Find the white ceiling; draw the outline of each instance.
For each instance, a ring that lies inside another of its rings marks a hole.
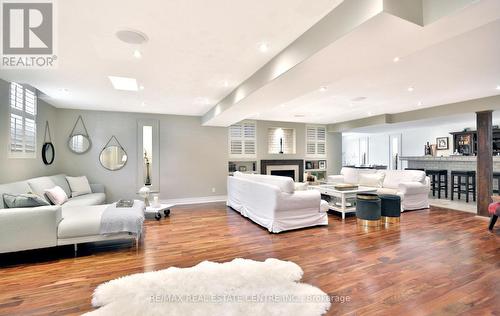
[[[342,0],[314,0],[314,6],[307,0],[284,0],[262,1],[230,0],[168,0],[131,1],[115,0],[97,1],[57,0],[59,68],[55,70],[0,70],[0,78],[30,84],[49,96],[48,101],[58,107],[97,110],[144,112],[191,115],[202,115],[235,87],[335,7]],[[133,58],[134,46],[119,41],[115,36],[115,32],[123,28],[139,30],[147,34],[150,42],[139,47],[143,54],[142,60]],[[145,89],[139,92],[115,91],[108,79],[110,75],[136,78]],[[257,46],[262,42],[269,42],[269,52],[260,53]]]
[[[316,123],[336,123],[375,115],[408,111],[433,106],[500,94],[496,87],[500,82],[500,19],[493,22],[451,38],[400,57],[400,61],[396,63],[392,60],[398,54],[386,55],[386,60],[379,65],[337,78],[333,81],[324,83],[329,89],[323,93],[317,89],[259,114],[269,120],[286,121],[297,120],[294,115],[299,114],[306,115],[300,120]],[[346,62],[357,63],[356,58]],[[359,97],[367,98],[361,101],[355,101]],[[408,91],[409,86],[413,88],[413,92]]]
[[[481,0],[423,27],[390,14],[379,14],[302,62],[232,106],[224,110],[212,119],[207,120],[207,125],[229,125],[244,118],[313,123],[333,123],[362,118],[383,113],[395,113],[500,94],[496,87],[500,82],[500,8],[500,0]],[[367,97],[363,102],[352,102],[357,97]],[[322,93],[318,90],[322,86],[328,86],[328,90]],[[398,63],[392,62],[395,56],[401,57]],[[411,86],[415,88],[413,92],[406,91]]]
[[[58,107],[98,110],[142,112],[189,115],[202,115],[247,78],[339,4],[342,0],[300,0],[247,1],[241,0],[151,0],[147,1],[93,0],[83,1],[66,0],[58,2],[59,68],[54,70],[0,70],[0,78],[30,84],[48,95],[48,101]],[[222,120],[224,125],[246,118],[311,123],[333,123],[385,113],[393,113],[499,94],[495,87],[500,84],[500,0],[482,0],[424,27],[387,14],[382,14],[322,50],[232,107]],[[147,34],[150,40],[139,48],[143,54],[142,60],[133,58],[134,46],[120,42],[113,34],[123,28],[137,29]],[[146,90],[135,92],[115,91],[108,79],[109,75],[135,77]],[[269,51],[263,54],[257,49],[260,42],[269,42]],[[318,91],[320,86],[329,86],[326,92]],[[397,63],[391,61],[396,55],[402,59]],[[413,92],[406,91],[409,86],[416,88]],[[351,101],[359,97],[367,97],[361,101]]]

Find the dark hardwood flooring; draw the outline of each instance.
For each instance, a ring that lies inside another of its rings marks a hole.
[[[348,217],[344,223],[336,216],[329,216],[329,226],[272,234],[219,203],[174,208],[170,217],[159,222],[147,220],[144,241],[138,251],[129,243],[80,245],[78,257],[74,257],[72,246],[24,252],[0,256],[0,315],[56,315],[79,314],[92,309],[90,302],[92,291],[100,283],[128,274],[167,268],[171,266],[188,267],[205,260],[226,261],[239,257],[261,260],[271,257],[297,262],[304,270],[303,281],[317,286],[331,295],[349,296],[349,302],[332,304],[329,315],[500,315],[500,226],[492,233],[487,230],[488,221],[467,213],[437,208],[403,213],[401,225],[367,231],[357,226],[354,217]]]

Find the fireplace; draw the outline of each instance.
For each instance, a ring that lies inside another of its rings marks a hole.
[[[271,175],[282,176],[289,177],[293,179],[295,182],[295,170],[272,170],[270,171]]]
[[[304,160],[261,160],[261,174],[274,175],[286,176],[291,177],[295,181],[302,182],[303,180],[304,164]]]

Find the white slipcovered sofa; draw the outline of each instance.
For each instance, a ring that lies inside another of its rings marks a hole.
[[[228,191],[227,205],[237,211],[242,215],[249,218],[256,223],[266,228],[271,232],[276,233],[283,231],[319,225],[328,225],[327,210],[328,212],[328,205],[326,201],[322,201],[319,191],[311,190],[307,191],[295,191],[295,185],[293,180],[289,177],[247,174],[235,172],[233,176],[228,177],[227,193]]]
[[[328,176],[328,183],[348,183],[368,187],[377,187],[377,194],[391,194],[400,196],[402,203],[402,210],[412,210],[428,208],[429,206],[430,179],[426,175],[424,171],[414,170],[384,170],[362,169],[343,167],[340,175],[332,175]]]
[[[0,185],[0,253],[3,253],[62,245],[75,244],[75,250],[78,243],[91,242],[103,240],[131,238],[128,234],[103,235],[99,234],[101,215],[105,208],[106,197],[103,184],[90,184],[93,193],[78,196],[71,198],[62,205],[52,205],[28,208],[6,208],[3,198],[3,193],[14,194],[22,194],[30,192],[43,196],[45,189],[50,189],[57,185],[65,191],[67,195],[71,197],[71,190],[64,174],[54,175],[55,176],[42,177]]]

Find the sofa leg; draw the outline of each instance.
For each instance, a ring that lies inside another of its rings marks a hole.
[[[492,215],[490,220],[489,229],[491,231],[492,231],[497,220],[498,216],[496,215]]]
[[[78,246],[78,244],[74,244],[74,250],[75,256],[77,254]]]

